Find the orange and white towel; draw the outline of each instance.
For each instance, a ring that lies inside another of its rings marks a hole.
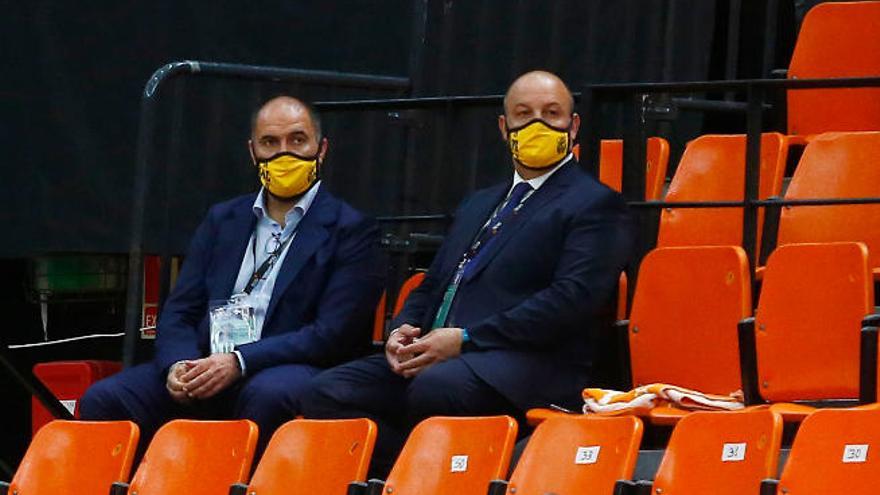
[[[744,407],[742,393],[738,391],[728,395],[709,394],[668,384],[656,383],[638,387],[627,392],[595,388],[585,388],[582,394],[585,403],[583,409],[584,414],[594,413],[607,415],[638,414],[643,414],[656,407],[669,406],[687,410],[727,411],[740,409]]]

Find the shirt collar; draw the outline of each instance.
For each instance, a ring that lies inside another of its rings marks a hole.
[[[546,181],[552,175],[560,168],[567,163],[573,158],[573,154],[569,153],[564,159],[550,170],[550,171],[539,176],[528,180],[522,178],[516,170],[514,170],[513,178],[513,182],[511,186],[511,189],[521,182],[526,182],[531,186],[533,190],[537,191]]]
[[[289,223],[293,216],[298,215],[305,216],[316,196],[322,182],[319,180],[305,193],[297,200],[292,208],[285,214],[285,223]],[[252,208],[254,214],[259,220],[267,215],[265,204],[265,198],[266,190],[263,186],[258,194]]]

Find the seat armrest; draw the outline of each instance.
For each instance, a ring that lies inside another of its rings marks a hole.
[[[230,487],[228,494],[231,495],[247,495],[247,491],[248,485],[243,483],[233,483]]]
[[[878,362],[878,326],[866,326],[861,329],[860,352],[859,402],[862,404],[868,404],[877,402],[877,384]]]
[[[507,491],[508,483],[507,481],[498,479],[490,481],[488,490],[487,495],[505,495]]]
[[[346,493],[348,495],[366,495],[368,487],[368,484],[365,482],[358,482],[357,481],[349,483]]]
[[[368,484],[366,495],[382,495],[385,485],[385,481],[377,479],[371,479],[367,482],[367,486]]]
[[[110,495],[126,495],[128,491],[130,485],[128,483],[122,482],[117,481],[112,484],[110,488]]]
[[[614,487],[613,495],[651,495],[652,491],[653,483],[647,480],[638,480],[634,481],[630,480],[617,480]]]
[[[762,495],[775,495],[779,484],[779,481],[775,479],[765,479],[761,482],[759,494]]]
[[[614,330],[616,334],[617,344],[619,351],[618,364],[619,362],[619,375],[624,384],[624,388],[632,388],[633,384],[632,375],[631,359],[629,341],[629,326],[630,320],[626,319],[624,320],[619,320],[614,323]]]
[[[741,377],[741,383],[745,405],[751,405],[760,404],[764,402],[760,395],[758,384],[758,378],[757,359],[755,335],[755,318],[749,317],[740,321],[738,325],[738,341],[740,361]]]

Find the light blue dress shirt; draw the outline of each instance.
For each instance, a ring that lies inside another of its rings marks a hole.
[[[256,226],[243,257],[234,288],[233,294],[241,294],[254,273],[278,246],[286,243],[272,267],[252,289],[248,302],[254,307],[256,339],[260,338],[268,306],[278,274],[291,247],[299,223],[305,215],[313,202],[322,182],[318,181],[303,195],[286,214],[284,227],[269,216],[265,200],[266,192],[265,188],[261,189],[253,205],[253,212],[257,219]],[[238,359],[243,376],[247,366],[240,352],[236,350],[234,353]]]

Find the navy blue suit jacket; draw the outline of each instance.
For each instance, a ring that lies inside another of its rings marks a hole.
[[[376,223],[333,196],[322,185],[312,204],[301,221],[279,272],[267,310],[260,341],[239,346],[248,374],[279,364],[299,363],[328,367],[353,358],[368,350],[374,311],[383,288],[384,262],[379,243],[379,231]],[[155,363],[163,371],[179,360],[200,358],[209,354],[209,326],[207,306],[209,301],[226,299],[231,295],[247,245],[256,225],[256,218],[252,210],[256,193],[233,199],[213,206],[195,233],[178,279],[158,320]]]
[[[477,260],[473,275],[458,288],[452,319],[447,325],[467,328],[472,341],[464,346],[461,358],[481,378],[523,410],[552,403],[571,404],[578,403],[583,387],[590,383],[595,337],[595,312],[610,302],[620,273],[629,259],[633,243],[633,228],[621,196],[598,182],[572,162],[561,167],[527,200],[514,220],[502,227],[498,237]],[[504,198],[511,185],[510,181],[476,192],[459,207],[455,221],[420,287],[411,294],[395,325],[406,323],[428,330],[459,261],[493,211]]]

